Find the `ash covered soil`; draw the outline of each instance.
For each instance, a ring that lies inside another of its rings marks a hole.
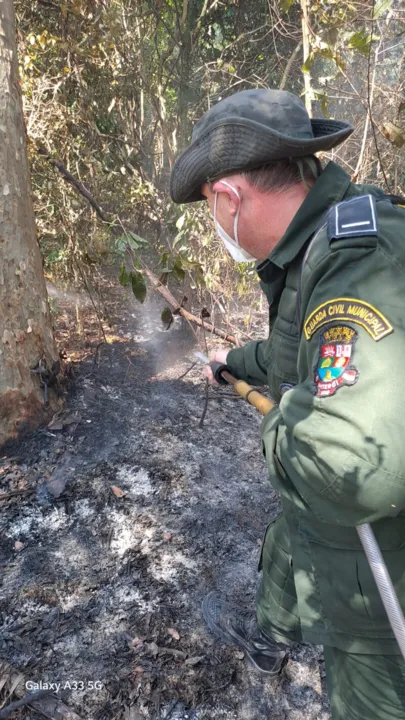
[[[260,545],[266,525],[279,512],[278,499],[269,485],[259,446],[260,416],[243,401],[230,398],[228,389],[210,389],[207,412],[203,426],[199,428],[206,392],[198,364],[181,378],[194,361],[193,352],[206,346],[179,317],[167,332],[160,321],[162,302],[150,295],[142,307],[121,287],[110,289],[107,305],[112,322],[105,344],[100,345],[99,330],[88,300],[81,298],[87,340],[75,340],[74,308],[78,295],[58,295],[57,335],[73,369],[66,406],[50,425],[0,451],[0,492],[23,491],[1,502],[0,658],[4,668],[20,673],[20,683],[62,683],[56,697],[84,720],[282,720],[328,720],[321,649],[302,645],[291,648],[290,660],[277,681],[266,680],[248,665],[241,652],[214,639],[205,628],[201,611],[202,597],[214,588],[253,613]],[[26,707],[14,712],[11,718],[71,717],[65,713],[47,715]],[[0,707],[16,699],[0,672]],[[209,348],[225,344],[211,335],[207,340]]]

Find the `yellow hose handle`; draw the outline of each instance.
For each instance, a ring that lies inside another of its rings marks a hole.
[[[274,406],[274,403],[257,390],[253,388],[247,383],[245,381],[234,378],[227,370],[223,370],[220,375],[226,380],[228,384],[232,385],[238,394],[242,397],[260,412],[263,416],[268,414]]]

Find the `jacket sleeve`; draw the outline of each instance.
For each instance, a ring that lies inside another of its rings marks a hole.
[[[268,340],[256,341],[247,343],[243,347],[234,349],[229,352],[227,358],[227,363],[231,368],[236,377],[244,380],[250,384],[259,386],[268,384],[266,364],[267,348]]]
[[[405,508],[405,384],[403,378],[405,354],[405,269],[395,260],[378,247],[363,247],[359,245],[328,252],[309,272],[302,298],[302,317],[304,321],[314,312],[314,332],[308,340],[303,332],[300,342],[298,367],[299,381],[296,387],[285,394],[280,402],[280,414],[274,413],[264,419],[262,429],[262,440],[267,461],[277,489],[299,508],[309,508],[320,521],[350,527],[395,515]],[[350,351],[336,348],[333,339],[341,337],[343,332],[351,339],[348,381],[332,387],[327,380],[320,397],[320,366]],[[388,320],[394,329],[376,341],[370,317],[361,308],[372,307]],[[357,299],[358,317],[352,311],[344,320],[340,299]],[[332,310],[323,317],[322,306],[330,301]],[[326,332],[335,327],[334,333]]]

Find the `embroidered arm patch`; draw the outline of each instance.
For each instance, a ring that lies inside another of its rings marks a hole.
[[[304,331],[305,337],[308,341],[318,329],[324,325],[336,321],[349,321],[362,326],[376,342],[394,331],[393,327],[386,317],[373,306],[365,302],[355,298],[336,298],[327,301],[318,306],[306,319],[304,323]]]
[[[343,325],[329,328],[322,333],[320,340],[320,348],[318,360],[314,368],[314,394],[318,397],[326,397],[334,395],[339,388],[346,385],[352,385],[356,383],[359,375],[357,368],[350,364],[354,353],[354,345],[358,336],[355,330],[349,326]]]

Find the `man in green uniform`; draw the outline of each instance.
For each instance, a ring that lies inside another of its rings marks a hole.
[[[211,592],[202,607],[209,626],[218,636],[243,648],[256,667],[272,676],[281,670],[286,646],[301,641],[323,645],[333,720],[405,720],[405,664],[400,654],[356,530],[356,525],[371,523],[401,603],[405,604],[405,438],[403,426],[405,393],[402,376],[405,353],[405,211],[394,197],[389,197],[376,187],[355,185],[343,169],[331,161],[323,171],[314,153],[329,150],[345,140],[353,130],[346,122],[309,118],[301,101],[285,91],[259,89],[240,92],[218,103],[196,124],[190,145],[178,159],[171,176],[171,196],[176,204],[208,199],[220,238],[237,261],[258,260],[257,271],[270,306],[270,331],[268,340],[249,343],[242,348],[216,353],[214,359],[226,361],[234,375],[256,385],[267,384],[276,406],[262,423],[261,439],[272,485],[280,494],[284,513],[267,527],[260,560],[261,577],[256,606],[257,626],[248,626],[226,602]]]

